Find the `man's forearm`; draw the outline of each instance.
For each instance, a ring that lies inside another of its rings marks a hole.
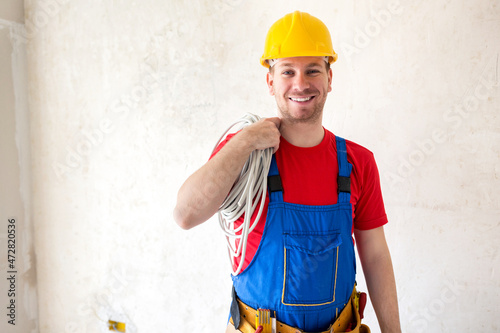
[[[209,161],[187,179],[178,192],[177,204],[174,210],[174,218],[179,225],[184,229],[189,229],[202,223],[215,214],[227,195],[242,169],[252,150],[251,146],[237,135],[231,140]]]
[[[401,332],[396,287],[394,273],[390,254],[385,237],[384,228],[383,226],[369,230],[354,230],[358,252],[367,284],[369,295],[377,316],[382,333],[397,333]]]
[[[392,263],[390,255],[386,255],[375,261],[366,263],[363,265],[363,269],[366,280],[371,301],[376,313],[382,333],[386,333],[401,332],[396,287]]]

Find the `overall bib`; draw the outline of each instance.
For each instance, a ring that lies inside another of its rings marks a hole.
[[[338,201],[335,205],[314,206],[289,203],[283,201],[283,191],[287,190],[282,188],[276,161],[274,155],[269,172],[269,202],[266,222],[261,241],[253,259],[246,269],[241,274],[232,277],[234,289],[239,299],[250,307],[268,309],[276,312],[276,319],[289,325],[307,331],[325,331],[349,301],[354,287],[356,267],[353,242],[351,234],[353,222],[350,198],[350,176],[352,165],[348,163],[345,140],[336,136],[337,155],[339,171],[338,184],[339,188]]]

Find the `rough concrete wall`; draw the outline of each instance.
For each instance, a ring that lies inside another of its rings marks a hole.
[[[377,158],[390,222],[386,229],[396,271],[403,327],[406,332],[462,331],[476,329],[498,330],[494,315],[500,307],[497,296],[500,291],[498,246],[500,202],[498,196],[499,119],[498,50],[500,39],[500,9],[496,1],[412,1],[365,3],[346,1],[189,1],[58,1],[28,0],[26,4],[29,60],[29,82],[33,157],[33,214],[35,221],[41,332],[106,332],[109,318],[127,322],[127,331],[222,332],[227,319],[230,288],[229,268],[222,236],[215,219],[189,232],[181,231],[171,219],[176,193],[183,180],[205,162],[215,141],[226,127],[248,111],[265,116],[274,115],[275,105],[265,86],[265,69],[258,64],[267,27],[284,14],[299,8],[319,17],[330,27],[339,59],[334,65],[334,87],[326,106],[325,127],[372,150]],[[378,332],[373,310],[369,307],[366,321]],[[363,275],[359,269],[358,283],[363,287]]]
[[[0,4],[0,150],[0,309],[0,331],[16,333],[37,332],[36,270],[33,243],[33,231],[30,213],[30,161],[29,126],[27,102],[26,63],[26,44],[19,37],[24,29],[24,14],[22,1],[8,1]]]

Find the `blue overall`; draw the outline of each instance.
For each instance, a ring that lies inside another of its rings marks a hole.
[[[250,264],[241,274],[232,277],[236,294],[240,300],[254,309],[261,308],[276,311],[277,320],[306,331],[322,331],[328,329],[349,300],[354,287],[356,267],[353,243],[351,233],[353,223],[349,192],[339,192],[337,204],[320,206],[293,204],[283,201],[283,189],[269,193],[270,198],[265,227],[260,244]],[[339,168],[339,191],[341,178],[348,183],[352,165],[348,163],[345,140],[336,136],[337,155]],[[268,176],[280,175],[274,155]]]

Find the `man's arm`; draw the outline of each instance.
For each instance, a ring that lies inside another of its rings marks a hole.
[[[271,147],[277,150],[279,146],[280,136],[279,128],[280,124],[280,118],[265,118],[245,128],[234,136],[216,155],[187,179],[178,192],[177,203],[174,212],[174,220],[184,229],[189,229],[203,223],[215,214],[231,189],[249,156],[252,151],[265,149]]]
[[[367,284],[369,294],[377,316],[382,333],[386,333],[401,332],[396,287],[395,280],[391,258],[384,234],[383,226],[370,230],[354,230],[358,252]]]

